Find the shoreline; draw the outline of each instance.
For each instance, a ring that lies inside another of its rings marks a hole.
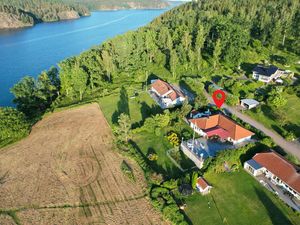
[[[62,19],[53,21],[43,21],[34,23],[29,25],[30,24],[27,24],[23,26],[8,28],[0,28],[0,34],[1,36],[1,32],[5,32],[14,31],[21,29],[31,28],[38,24],[45,23],[51,23],[67,21],[76,20],[83,18],[92,16],[92,13],[95,12],[114,12],[128,10],[133,10],[131,11],[140,10],[163,10],[169,8],[170,6],[166,7],[158,8],[147,8],[149,7],[141,8],[117,8],[115,9],[111,8],[105,9],[101,9],[91,10],[89,14],[80,16],[77,18]]]

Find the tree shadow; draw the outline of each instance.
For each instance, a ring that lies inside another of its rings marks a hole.
[[[258,153],[266,151],[270,148],[269,147],[258,142],[255,146],[251,148],[243,154],[239,156],[241,157],[239,158],[242,165],[247,161],[253,158],[256,153]]]
[[[144,120],[148,117],[150,117],[148,116],[152,114],[152,109],[146,102],[142,102],[141,105],[141,109],[142,121],[146,121]]]
[[[195,98],[196,95],[197,97],[197,93],[194,91],[193,90],[190,86],[190,85],[185,82],[184,80],[180,80],[179,85],[180,89],[184,89],[185,90],[191,95],[191,99]]]
[[[150,154],[157,154],[155,150],[156,149],[154,149],[151,147],[149,147],[147,151],[147,156]]]
[[[252,74],[252,70],[254,69],[257,64],[247,63],[241,63],[241,69],[245,71],[246,73],[246,75],[248,75]]]
[[[129,100],[127,91],[123,85],[120,91],[120,99],[117,104],[117,110],[113,113],[112,118],[112,122],[117,124],[118,118],[122,113],[129,115],[127,116],[130,116],[129,105]]]
[[[270,60],[272,63],[276,62],[281,64],[283,65],[287,64],[287,60],[284,56],[276,55],[275,56],[274,54],[270,56]]]
[[[271,125],[272,129],[276,131],[278,134],[282,135],[284,131],[282,128],[276,125]]]
[[[296,137],[300,137],[300,126],[296,124],[294,124],[290,123],[286,125],[285,124],[284,129],[293,131],[295,133]]]
[[[217,84],[221,81],[223,76],[218,75],[214,75],[212,78],[212,81]]]
[[[277,119],[273,112],[272,111],[272,110],[269,106],[265,105],[261,105],[261,110],[265,116],[272,120],[276,120]]]
[[[264,206],[268,212],[269,217],[271,220],[273,225],[283,225],[281,224],[288,225],[292,225],[292,223],[286,216],[274,203],[264,191],[260,190],[257,188],[255,188],[255,191],[257,195],[261,202]]]

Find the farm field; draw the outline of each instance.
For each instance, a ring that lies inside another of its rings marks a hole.
[[[296,225],[300,224],[299,217],[279,199],[276,197],[262,186],[253,178],[244,171],[239,171],[241,172],[217,174],[210,173],[205,176],[208,182],[214,187],[209,195],[203,196],[197,193],[184,199],[187,205],[185,212],[194,225],[198,225],[203,224],[207,225],[222,224],[236,224],[251,225],[255,224],[264,225],[279,225],[283,224],[288,225]]]
[[[1,186],[0,191],[0,224],[92,224],[163,224],[159,213],[153,210],[145,195],[146,182],[142,172],[136,163],[118,154],[114,149],[111,130],[97,104],[91,104],[51,114],[35,125],[29,137],[14,145],[1,150],[0,155]],[[120,165],[124,159],[129,164],[133,171],[136,182],[131,181],[121,170]]]

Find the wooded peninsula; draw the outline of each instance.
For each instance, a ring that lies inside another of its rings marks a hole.
[[[152,9],[164,8],[168,6],[168,3],[158,0],[147,1],[143,0],[123,1],[95,0],[23,0],[25,1],[17,0],[4,0],[0,2],[0,29],[10,29],[31,26],[37,23],[44,22],[51,22],[79,18],[83,16],[89,16],[91,10],[107,10],[130,9],[140,9],[147,8]]]

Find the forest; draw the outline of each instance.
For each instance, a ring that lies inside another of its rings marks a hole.
[[[10,19],[16,19],[24,24],[24,26],[33,25],[40,22],[50,22],[57,21],[65,19],[72,19],[76,18],[80,16],[86,16],[90,15],[90,10],[110,10],[114,9],[143,8],[164,8],[168,6],[167,2],[160,0],[153,0],[149,1],[143,0],[133,0],[129,1],[123,0],[112,0],[114,1],[106,0],[23,0],[2,0],[0,3],[0,13],[6,13],[11,16]],[[0,24],[0,30],[1,28],[1,22]]]
[[[89,15],[89,10],[84,6],[77,3],[65,3],[61,1],[55,0],[2,0],[0,3],[0,12],[11,14],[17,17],[18,19],[26,24],[34,25],[36,23],[43,22],[47,22],[58,21],[62,19],[66,19],[66,17],[61,13],[73,11],[77,12],[78,16],[85,16]]]
[[[111,0],[63,0],[66,2],[74,3],[78,3],[82,4],[86,6],[91,10],[100,10],[107,9],[105,10],[115,9],[119,9],[140,8],[164,8],[168,6],[168,2],[161,0]]]
[[[20,111],[30,118],[43,114],[47,109],[105,95],[123,86],[142,86],[152,77],[158,76],[174,83],[184,79],[198,79],[204,84],[213,80],[213,76],[217,74],[222,77],[229,74],[237,79],[245,62],[254,61],[259,62],[262,58],[271,60],[274,54],[282,53],[285,63],[293,65],[295,60],[300,55],[300,4],[298,0],[255,0],[251,1],[245,0],[217,0],[213,1],[203,0],[196,2],[190,2],[173,9],[156,19],[150,24],[135,31],[118,36],[78,56],[69,58],[59,63],[59,71],[55,72],[59,78],[50,78],[48,73],[53,74],[53,69],[42,74],[44,82],[41,83],[41,79],[25,78],[13,87],[12,91],[16,97],[14,101]],[[295,92],[299,89],[297,84],[291,85],[290,91]],[[296,72],[299,72],[299,67],[294,67]]]

